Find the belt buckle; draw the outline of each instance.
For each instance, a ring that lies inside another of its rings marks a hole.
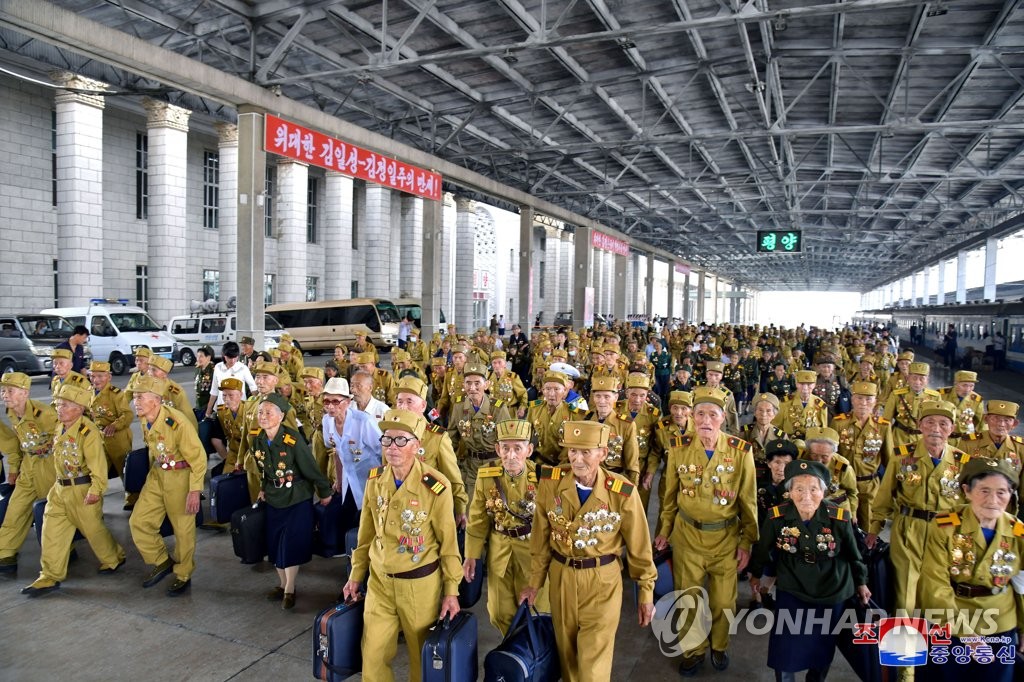
[[[570,566],[576,570],[580,570],[584,568],[584,564],[585,558],[570,557]]]
[[[1003,586],[993,586],[991,589],[991,594],[994,595],[998,595],[1002,593],[1006,588]]]
[[[957,596],[966,597],[970,597],[970,591],[969,587],[963,583],[957,583],[955,586],[955,592]]]
[[[816,554],[812,551],[806,549],[803,553],[803,561],[807,564],[816,564]]]

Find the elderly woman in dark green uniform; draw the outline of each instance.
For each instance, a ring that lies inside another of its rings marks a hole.
[[[299,566],[311,560],[314,519],[312,500],[315,489],[323,506],[331,502],[332,484],[321,472],[307,444],[298,431],[282,425],[284,415],[290,407],[285,397],[275,393],[267,397],[257,408],[258,429],[249,430],[249,450],[253,455],[260,475],[261,489],[259,499],[266,501],[266,522],[268,557],[277,569],[280,585],[266,593],[269,601],[280,601],[283,609],[291,609],[295,603],[295,585]]]
[[[959,483],[969,504],[957,511],[941,514],[935,518],[926,542],[921,577],[920,606],[928,620],[949,626],[952,636],[946,657],[937,657],[933,647],[923,680],[984,680],[988,682],[1014,681],[1014,650],[1018,645],[1024,624],[1024,585],[1018,575],[1024,566],[1024,524],[1005,510],[1017,486],[1017,475],[1008,461],[974,457],[962,467]]]
[[[855,543],[851,513],[824,500],[831,475],[824,465],[816,461],[795,460],[786,465],[786,488],[791,502],[772,507],[762,525],[750,564],[751,585],[756,591],[761,588],[759,576],[771,576],[777,578],[777,623],[821,623],[819,628],[774,628],[769,641],[768,666],[775,670],[776,680],[787,682],[796,680],[795,673],[808,669],[807,680],[824,680],[833,659],[836,643],[832,631],[840,618],[844,603],[856,594],[866,605],[871,595],[866,585],[867,570]]]

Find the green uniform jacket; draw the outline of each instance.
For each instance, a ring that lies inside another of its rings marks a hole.
[[[315,487],[318,497],[327,498],[333,493],[331,483],[321,472],[308,445],[297,430],[287,428],[282,424],[274,438],[268,441],[266,432],[261,429],[250,431],[248,435],[249,447],[260,473],[262,489],[267,503],[276,508],[285,508],[311,498]]]

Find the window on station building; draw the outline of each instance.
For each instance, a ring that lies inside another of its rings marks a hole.
[[[136,163],[135,167],[136,187],[136,219],[148,219],[148,135],[142,132],[137,132],[136,137],[135,157]]]
[[[59,261],[53,258],[52,265],[53,293],[53,302],[54,307],[59,307],[58,284],[59,286],[58,275],[58,267]]]
[[[203,269],[203,300],[219,300],[219,270],[211,270]]]
[[[314,277],[306,276],[306,301],[309,302],[316,301],[318,297],[318,277]]]
[[[352,235],[351,248],[356,251],[359,247],[359,227],[362,216],[361,204],[359,197],[365,197],[365,192],[359,195],[358,190],[353,190],[352,215]],[[362,185],[361,189],[365,190],[365,185]],[[354,183],[354,186],[359,186]]]
[[[136,265],[136,305],[144,309],[148,309],[148,265]]]
[[[274,195],[276,187],[276,166],[268,165],[266,169],[265,177],[264,198],[264,215],[265,237],[274,237]]]
[[[264,305],[271,305],[274,301],[274,288],[275,274],[264,274]]]
[[[538,269],[538,295],[541,300],[545,298],[546,285],[545,270],[546,265],[545,261],[540,261]]]
[[[313,244],[317,243],[317,229],[318,213],[317,206],[318,178],[313,177],[309,177],[307,181],[307,203],[306,222],[307,242]]]
[[[359,298],[359,284],[358,280],[352,280],[351,285],[350,298]]]
[[[203,224],[205,228],[215,229],[219,228],[219,153],[214,151],[204,151],[203,182]]]
[[[510,272],[514,271],[516,267],[515,256],[515,249],[510,249],[509,254],[510,259],[509,262],[509,268]]]
[[[57,206],[57,117],[56,110],[51,110],[51,200],[52,206]]]

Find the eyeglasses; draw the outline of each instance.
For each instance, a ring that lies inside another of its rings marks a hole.
[[[325,406],[332,405],[340,405],[346,403],[349,399],[345,398],[343,399],[326,399],[322,401]]]
[[[379,440],[379,441],[384,448],[389,447],[393,444],[400,448],[405,446],[415,438],[406,436],[393,437],[382,435]]]

